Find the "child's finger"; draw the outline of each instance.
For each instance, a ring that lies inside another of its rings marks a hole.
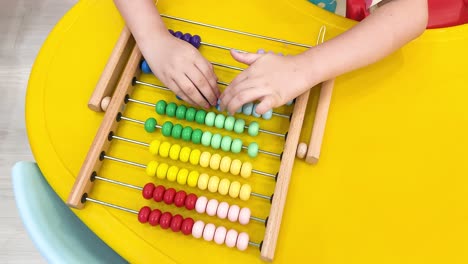
[[[249,53],[245,53],[239,52],[235,50],[231,50],[231,55],[236,61],[249,65],[253,64],[256,60],[262,56],[263,56],[263,54]]]
[[[235,87],[244,82],[248,80],[248,76],[249,76],[248,72],[246,72],[247,70],[241,73],[232,80],[230,84],[229,84],[221,95],[219,99],[224,102],[224,98],[227,96],[228,97],[232,96],[231,94],[233,91],[233,87]]]
[[[275,101],[273,95],[267,95],[263,99],[259,100],[261,101],[257,106],[255,110],[257,114],[261,115],[265,113],[276,106],[274,105]]]
[[[230,114],[234,114],[237,110],[245,104],[259,99],[260,98],[264,97],[269,93],[267,90],[256,87],[247,86],[244,88],[242,88],[227,102],[226,107],[228,111]]]
[[[188,98],[190,98],[194,101],[193,105],[197,105],[201,107],[208,108],[210,107],[208,103],[205,99],[201,94],[197,87],[195,87],[195,86],[187,75],[188,74],[184,74],[183,76],[178,78],[174,80],[178,87],[186,94]]]
[[[197,63],[195,64],[196,68],[200,71],[207,81],[212,92],[213,92],[215,99],[214,103],[210,100],[211,105],[217,104],[216,103],[218,97],[219,99],[220,93],[217,83],[217,77],[214,73],[213,68],[211,64],[207,62],[200,62],[202,63]]]
[[[192,66],[186,73],[186,75],[198,90],[205,101],[211,105],[215,105],[217,101],[217,99],[208,81],[201,71],[197,68],[198,67]]]
[[[170,79],[170,80],[167,85],[168,89],[169,88],[178,96],[184,101],[192,105],[197,105],[190,97],[185,94],[183,90],[178,87],[176,83],[173,79]]]

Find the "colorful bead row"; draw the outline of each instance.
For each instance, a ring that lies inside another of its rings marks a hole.
[[[194,220],[191,218],[186,218],[184,219],[181,215],[177,214],[173,216],[170,212],[163,212],[158,209],[151,210],[151,208],[147,206],[143,206],[140,210],[138,214],[138,219],[140,223],[148,223],[152,226],[156,226],[159,224],[161,228],[166,229],[170,228],[173,232],[177,232],[181,231],[184,235],[188,235],[192,234],[194,225]]]
[[[164,158],[170,157],[173,161],[179,160],[185,163],[189,162],[193,165],[199,165],[204,168],[210,167],[213,170],[219,170],[225,173],[229,172],[234,175],[239,175],[244,178],[250,178],[253,168],[251,162],[243,162],[238,159],[232,159],[228,156],[222,156],[218,154],[212,154],[206,151],[202,152],[197,149],[192,150],[190,147],[182,147],[178,144],[172,144],[166,141],[153,140],[149,146],[149,151],[154,155],[158,155]]]
[[[178,184],[182,185],[186,184],[191,187],[197,187],[201,190],[207,190],[213,193],[217,192],[222,195],[227,195],[228,193],[230,197],[235,198],[239,197],[240,199],[245,201],[249,199],[252,191],[250,184],[241,184],[240,182],[236,181],[231,182],[230,180],[225,178],[221,179],[216,176],[210,176],[204,173],[201,174],[196,171],[188,171],[186,168],[180,169],[176,166],[170,166],[165,163],[159,163],[156,161],[152,161],[147,164],[146,171],[147,175],[153,177],[155,176],[160,179],[167,179],[172,182],[177,181]]]
[[[177,191],[173,188],[164,189],[166,188],[161,185],[156,186],[152,183],[147,183],[142,190],[142,196],[146,199],[152,199],[157,202],[163,202],[169,205],[172,204],[179,208],[184,206],[188,210],[192,210],[194,209],[201,214],[205,213],[210,216],[214,216],[217,215],[219,219],[224,219],[228,218],[231,222],[239,221],[240,224],[245,225],[250,222],[251,210],[245,207],[241,209],[239,206],[235,205],[230,206],[227,202],[223,202],[219,203],[216,199],[212,199],[208,200],[208,198],[204,196],[197,197],[196,195],[192,193],[188,194],[182,190]]]
[[[223,136],[220,134],[213,134],[208,131],[203,132],[199,129],[194,130],[189,126],[184,127],[180,124],[174,124],[167,120],[161,127],[162,134],[166,137],[172,137],[176,139],[181,139],[185,141],[191,141],[195,144],[202,144],[203,146],[210,147],[210,146],[214,149],[220,149],[226,152],[230,151],[234,153],[240,153],[243,147],[243,142],[240,138],[233,139],[229,136]],[[145,121],[144,126],[145,130],[150,133],[155,131],[157,124],[157,120],[154,118],[149,118]],[[258,154],[258,144],[252,141],[247,148],[247,152],[250,157],[255,158]]]
[[[170,117],[175,117],[180,120],[184,120],[191,122],[195,121],[199,124],[203,124],[211,127],[215,127],[220,129],[224,129],[228,131],[233,131],[236,133],[240,134],[244,132],[246,123],[244,119],[237,119],[232,116],[226,116],[222,114],[217,114],[214,112],[207,112],[201,109],[199,111],[192,107],[187,108],[185,105],[178,105],[173,102],[168,103],[164,100],[159,100],[155,105],[155,109],[158,114],[162,115],[166,115]],[[257,136],[260,128],[259,123],[254,121],[249,124],[247,132],[251,136]]]
[[[197,35],[192,35],[188,33],[185,33],[185,34],[179,31],[174,32],[174,31],[170,29],[169,32],[175,37],[185,41],[189,43],[193,46],[198,49],[200,47],[201,43],[201,37]]]
[[[245,104],[236,111],[236,113],[242,113],[245,115],[249,116],[251,115],[258,118],[261,117],[266,120],[270,120],[272,117],[273,113],[272,109],[271,109],[263,114],[261,115],[256,113],[256,111],[255,111],[258,104],[250,102]],[[216,106],[216,107],[218,111],[221,111],[219,104],[219,102]]]

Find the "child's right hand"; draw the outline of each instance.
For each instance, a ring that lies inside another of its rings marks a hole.
[[[188,43],[173,36],[168,31],[167,34],[163,33],[159,34],[156,38],[150,38],[154,41],[148,41],[140,46],[146,60],[156,77],[177,95],[185,101],[193,105],[208,108],[216,105],[220,92],[217,83],[217,78],[214,72],[212,64],[203,57],[198,50]]]

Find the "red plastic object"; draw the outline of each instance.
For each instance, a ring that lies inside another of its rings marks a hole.
[[[190,235],[192,233],[192,229],[194,224],[194,220],[191,218],[186,218],[182,223],[181,230],[184,235]]]
[[[175,206],[179,207],[183,207],[185,203],[186,195],[187,197],[186,192],[181,190],[182,191],[178,191],[175,196],[174,201]]]
[[[183,218],[181,215],[178,214],[174,216],[173,217],[171,221],[171,226],[170,226],[173,232],[179,232],[181,229],[182,224],[184,219]]]
[[[468,0],[428,0],[429,14],[427,29],[450,27],[468,23]],[[361,21],[370,14],[366,5],[366,0],[347,0],[346,13],[346,17],[357,21]]]
[[[148,219],[151,212],[151,209],[147,206],[145,206],[141,208],[138,214],[138,219],[141,223],[145,223],[148,222]]]
[[[162,214],[162,212],[158,209],[154,209],[149,216],[149,217],[148,221],[150,225],[155,226],[159,224],[159,220]]]
[[[146,199],[151,199],[153,196],[153,192],[155,188],[155,185],[152,183],[147,183],[144,187],[142,191],[142,196]]]

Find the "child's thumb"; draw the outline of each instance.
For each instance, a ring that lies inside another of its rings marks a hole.
[[[248,53],[241,52],[233,50],[231,50],[231,54],[233,58],[237,61],[245,64],[250,65],[256,61],[256,60],[262,56],[262,54]]]

